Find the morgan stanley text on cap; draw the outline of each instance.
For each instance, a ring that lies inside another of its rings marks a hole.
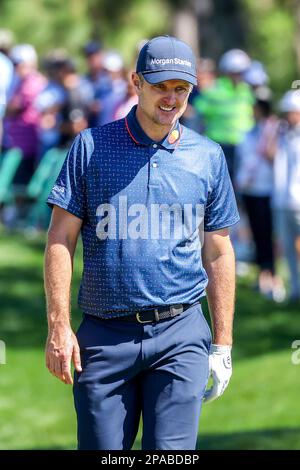
[[[168,36],[160,36],[152,39],[143,46],[139,54],[137,62],[136,72],[142,74],[146,81],[152,84],[156,84],[168,80],[185,80],[193,85],[197,85],[195,58],[192,49],[184,42],[174,37]]]

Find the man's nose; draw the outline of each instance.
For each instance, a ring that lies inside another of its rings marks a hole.
[[[176,95],[175,91],[167,91],[163,99],[164,103],[170,105],[174,105],[176,102]]]

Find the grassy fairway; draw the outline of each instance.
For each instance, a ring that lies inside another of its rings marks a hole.
[[[199,449],[300,449],[300,409],[298,405],[298,388],[300,367],[291,363],[291,344],[294,339],[300,339],[300,316],[297,308],[283,308],[263,299],[249,288],[249,280],[239,281],[235,328],[235,345],[233,353],[234,373],[230,386],[223,397],[217,401],[203,407],[200,424]],[[0,449],[71,449],[76,447],[76,429],[71,387],[62,384],[48,373],[44,365],[44,345],[46,334],[46,327],[42,278],[42,263],[44,240],[26,241],[22,236],[9,236],[1,234],[0,239],[0,339],[5,341],[7,349],[7,364],[0,366]],[[75,263],[73,323],[75,329],[80,320],[80,314],[75,307],[81,268],[81,258],[79,252]],[[140,432],[134,448],[140,448]]]

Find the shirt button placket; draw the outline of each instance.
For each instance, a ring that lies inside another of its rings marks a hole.
[[[158,182],[157,178],[158,174],[157,172],[159,167],[157,160],[152,160],[153,161],[150,160],[149,174],[149,185],[151,185],[156,186]],[[153,149],[157,150],[158,146],[156,143],[153,143],[150,148],[150,158],[151,159],[151,155],[153,154]]]

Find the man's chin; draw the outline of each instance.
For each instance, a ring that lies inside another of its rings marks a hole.
[[[162,126],[171,126],[177,121],[178,117],[178,112],[177,114],[168,116],[157,116],[156,121],[156,123]]]

